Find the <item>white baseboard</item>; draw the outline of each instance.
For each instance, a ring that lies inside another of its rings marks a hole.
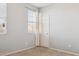
[[[1,55],[3,56],[7,56],[11,54],[17,53],[22,51],[30,49],[35,47],[36,46],[32,47],[26,48],[19,50],[14,51]]]
[[[53,48],[49,48],[49,49],[58,51],[70,54],[77,56],[79,56],[79,54],[77,53],[64,50]],[[19,52],[30,49],[35,47],[36,46],[28,48],[27,48],[15,51],[13,51],[9,53],[4,54],[1,56],[7,56],[11,54],[13,54]],[[43,47],[43,46],[42,45],[42,47]]]
[[[70,54],[77,56],[79,56],[79,54],[75,52],[68,51],[59,49],[53,48],[48,48],[50,49],[62,52]]]

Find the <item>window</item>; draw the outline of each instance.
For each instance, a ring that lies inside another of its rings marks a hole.
[[[33,10],[29,9],[28,10],[28,32],[35,33],[37,32],[37,12]]]
[[[6,20],[7,14],[6,16],[7,12],[7,8],[5,7],[7,7],[5,3],[0,3],[0,34],[6,34],[6,30],[7,32],[6,27]]]

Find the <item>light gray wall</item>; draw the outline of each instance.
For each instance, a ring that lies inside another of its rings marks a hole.
[[[51,5],[41,9],[42,14],[42,18],[43,20],[48,19],[49,20],[50,18],[50,26],[51,24],[50,29],[50,39],[48,39],[49,44],[49,48],[55,48],[62,49],[66,50],[71,51],[79,52],[79,4],[53,4]],[[42,40],[45,41],[45,40],[46,39]]]
[[[35,35],[33,34],[28,33],[27,30],[27,22],[26,11],[26,7],[25,9],[26,5],[26,4],[19,3],[15,3],[13,4],[12,2],[11,4],[7,4],[7,10],[8,8],[7,12],[8,10],[7,15],[7,24],[8,22],[7,27],[8,25],[7,30],[8,30],[7,34],[3,35],[0,35],[0,50],[10,50],[8,51],[13,50],[24,49],[24,48],[28,49],[26,48],[34,47],[34,45]]]

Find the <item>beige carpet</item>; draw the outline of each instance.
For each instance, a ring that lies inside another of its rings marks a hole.
[[[0,51],[0,56],[4,56],[2,55],[9,53],[9,51]]]
[[[74,56],[74,55],[62,52],[54,50],[49,49],[44,47],[37,47],[30,49],[26,50],[16,53],[14,53],[7,56]]]

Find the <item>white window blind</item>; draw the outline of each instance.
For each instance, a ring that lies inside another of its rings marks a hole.
[[[37,31],[37,11],[36,11],[29,9],[27,10],[28,18],[28,32],[32,33],[36,33]]]

